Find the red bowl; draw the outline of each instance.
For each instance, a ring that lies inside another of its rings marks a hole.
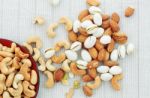
[[[29,55],[29,59],[31,60],[32,65],[31,69],[34,69],[36,72],[38,77],[38,81],[36,85],[35,86],[36,95],[32,98],[36,98],[37,95],[39,90],[39,85],[40,79],[39,78],[39,74],[36,63],[32,57],[33,56]],[[5,46],[10,47],[12,46],[10,45],[14,42],[13,41],[5,39],[0,38],[0,43]],[[16,43],[17,47],[18,47],[25,53],[30,54],[28,50],[23,46],[20,45]]]

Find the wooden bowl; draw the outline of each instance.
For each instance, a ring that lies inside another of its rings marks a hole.
[[[30,54],[29,57],[28,57],[31,61],[32,64],[31,69],[34,69],[36,72],[38,77],[38,81],[36,85],[35,86],[36,95],[32,98],[36,98],[37,95],[39,90],[39,85],[40,79],[39,78],[39,74],[36,63]],[[13,41],[5,39],[0,38],[0,43],[5,46],[10,47],[11,47],[11,45],[13,42]],[[25,47],[20,45],[16,43],[17,47],[19,47],[24,53],[31,54],[29,52]],[[15,43],[16,42],[14,42],[14,43]]]

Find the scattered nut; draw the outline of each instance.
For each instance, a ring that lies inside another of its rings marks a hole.
[[[120,86],[118,82],[120,80],[124,77],[122,76],[124,75],[121,74],[113,76],[112,80],[111,81],[112,86],[115,90],[119,91],[117,90],[120,90]]]
[[[33,22],[34,24],[43,25],[45,23],[45,19],[43,17],[39,16],[38,16],[36,17],[35,17]]]
[[[125,9],[125,16],[128,17],[132,16],[134,14],[134,10],[135,11],[133,7],[129,7]]]

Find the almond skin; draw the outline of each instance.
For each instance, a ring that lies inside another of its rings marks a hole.
[[[77,36],[79,37],[76,39],[80,42],[82,42],[83,43],[86,39],[88,37],[81,34]]]
[[[105,54],[104,61],[110,60],[109,59],[109,57],[110,55],[108,51],[107,50]]]
[[[78,17],[78,18],[81,22],[83,18],[89,15],[89,11],[86,9],[82,11],[81,11]]]
[[[97,75],[97,73],[96,68],[91,68],[93,69],[88,69],[88,73],[94,80]]]
[[[106,29],[110,27],[110,20],[106,20],[102,22],[102,28]]]
[[[91,96],[93,95],[92,89],[89,88],[89,87],[85,85],[84,87],[83,85],[83,91],[85,95],[90,97]]]
[[[98,51],[99,51],[105,47],[100,43],[100,42],[97,38],[96,42],[95,47],[97,50]]]
[[[68,37],[71,42],[73,42],[77,41],[77,34],[72,31],[71,30],[68,34]]]
[[[82,78],[83,82],[90,82],[94,80],[90,75],[84,75]]]
[[[107,14],[102,14],[102,20],[104,21],[109,19],[111,17]]]
[[[118,32],[120,29],[119,25],[118,24],[118,23],[113,20],[110,20],[110,26],[113,32]]]
[[[105,49],[101,49],[99,52],[98,56],[98,60],[101,61],[103,61],[105,57],[106,51]]]
[[[86,29],[85,29],[81,27],[82,28],[79,28],[80,35],[81,34],[85,36],[88,36]]]
[[[133,15],[135,10],[133,9],[135,8],[129,7],[125,9],[125,16],[128,17],[132,16]]]
[[[88,49],[89,52],[92,58],[95,59],[97,58],[98,54],[97,50],[93,47],[93,48]]]
[[[99,62],[96,60],[92,60],[94,61],[89,62],[87,66],[89,68],[87,69],[97,68],[99,66]]]
[[[116,61],[107,60],[109,61],[104,61],[104,65],[109,66],[109,67],[118,65],[118,62]]]
[[[91,6],[99,6],[100,5],[100,1],[98,0],[86,0],[87,4],[89,4]]]
[[[111,41],[112,42],[108,44],[107,49],[108,52],[112,52],[115,46],[115,42],[112,38]]]
[[[114,40],[116,42],[120,44],[125,44],[126,43],[128,38],[126,34],[124,33],[116,32],[118,33],[114,33],[113,32],[112,37]]]
[[[120,15],[119,17],[118,13],[114,12],[113,14],[112,12],[112,15],[111,19],[118,23],[119,23],[120,19]]]
[[[104,35],[110,35],[111,36],[113,32],[112,32],[111,28],[107,28],[104,33]]]
[[[55,71],[54,74],[54,80],[57,82],[61,81],[65,74],[65,72],[61,69],[59,69]]]

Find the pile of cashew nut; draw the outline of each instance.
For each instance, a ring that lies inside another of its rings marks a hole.
[[[36,95],[35,86],[37,84],[38,80],[37,74],[35,70],[31,68],[32,64],[29,58],[29,54],[24,53],[14,42],[13,44],[12,42],[11,47],[2,46],[4,45],[0,44],[0,98],[32,98]],[[39,44],[38,45],[39,47]]]

